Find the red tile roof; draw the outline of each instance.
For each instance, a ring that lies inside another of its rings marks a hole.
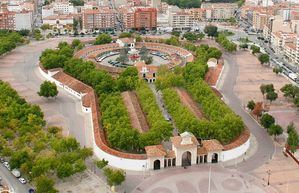
[[[145,149],[147,157],[163,157],[167,155],[166,151],[162,145],[155,145],[151,146],[146,146]]]
[[[220,151],[224,149],[220,142],[217,140],[214,139],[210,140],[203,140],[202,143],[203,147],[208,151],[206,152]]]

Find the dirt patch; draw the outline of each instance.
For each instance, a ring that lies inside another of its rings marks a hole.
[[[132,127],[138,129],[138,131],[142,133],[147,131],[149,130],[149,126],[147,122],[146,118],[142,110],[137,97],[136,93],[132,91],[126,91],[121,94],[126,107],[127,107],[127,111],[128,111],[131,122]]]
[[[186,91],[186,90],[180,88],[176,88],[176,91],[178,94],[182,103],[199,119],[200,119],[204,118],[203,114],[200,109],[198,105],[191,97]]]

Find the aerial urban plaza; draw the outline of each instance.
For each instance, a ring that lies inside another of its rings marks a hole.
[[[159,193],[299,193],[299,30],[299,0],[211,0],[207,1],[195,0],[0,0],[0,193]]]

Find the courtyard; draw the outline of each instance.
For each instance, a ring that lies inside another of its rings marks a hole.
[[[145,193],[205,193],[209,192],[209,188],[211,193],[228,193],[232,192],[245,193],[274,193],[277,191],[266,185],[266,183],[252,176],[245,173],[241,173],[234,170],[229,170],[217,165],[201,165],[199,166],[193,166],[186,168],[188,169],[180,168],[169,169],[166,171],[162,171],[148,178],[138,186],[133,192],[134,193],[144,192]]]

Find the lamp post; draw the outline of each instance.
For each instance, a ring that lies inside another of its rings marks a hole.
[[[270,183],[270,179],[271,171],[270,168],[267,172],[268,176],[268,180],[267,184],[269,187]]]

